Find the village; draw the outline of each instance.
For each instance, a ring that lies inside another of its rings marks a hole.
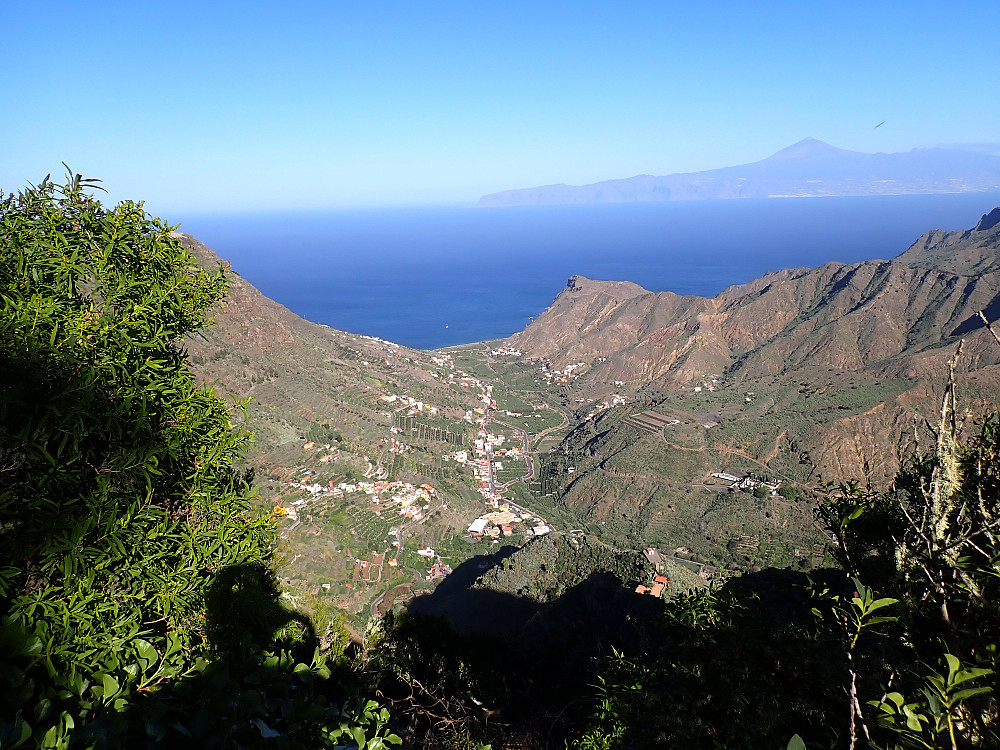
[[[533,481],[536,475],[529,420],[540,429],[559,424],[526,401],[508,397],[509,383],[489,380],[489,365],[480,365],[463,353],[460,365],[451,351],[430,353],[423,372],[436,385],[407,388],[382,388],[368,398],[393,414],[374,446],[361,451],[337,444],[306,441],[302,447],[318,465],[329,464],[335,479],[315,465],[281,483],[287,491],[273,512],[284,519],[282,537],[292,533],[319,536],[330,523],[340,530],[329,535],[345,559],[338,578],[322,582],[317,589],[330,597],[334,606],[356,613],[376,596],[379,612],[411,596],[430,591],[475,549],[498,549],[503,545],[518,545],[558,531],[551,521],[521,500],[531,495],[509,491],[516,483]],[[434,511],[448,509],[436,481],[423,482],[399,475],[400,469],[425,460],[431,454],[442,472],[478,495],[481,509],[477,512],[465,501],[448,513],[449,532],[418,529]],[[571,363],[558,370],[545,360],[524,361],[525,375],[555,386],[578,378],[588,370],[584,362]],[[743,491],[777,493],[782,483],[720,470],[706,477],[706,488],[721,486]],[[678,417],[650,410],[628,414],[622,421],[642,432],[654,432],[682,424]],[[582,407],[576,417],[589,421],[609,410],[629,406],[629,397],[613,392],[596,401],[574,398]],[[656,570],[634,589],[638,594],[659,597],[669,589],[670,573],[650,559]],[[655,558],[681,564],[704,579],[718,574],[710,565],[695,562],[679,548],[672,554],[656,553]],[[488,352],[494,358],[522,358],[520,350],[500,346]],[[353,477],[338,479],[334,467],[362,463]],[[717,379],[707,376],[692,388],[693,392],[716,390]],[[388,342],[381,342],[388,355],[412,361]],[[454,443],[449,449],[429,448],[428,440]],[[450,399],[442,387],[449,389],[458,399]],[[573,475],[577,467],[569,466],[564,471]]]
[[[347,456],[338,444],[307,441],[301,446],[313,461],[323,464],[346,460],[365,461],[364,477],[341,481],[319,477],[319,468],[306,468],[276,485],[284,490],[271,511],[285,522],[280,533],[319,536],[332,520],[345,528],[330,537],[347,556],[344,577],[338,584],[330,580],[308,584],[308,592],[332,596],[338,608],[356,611],[359,587],[377,590],[388,585],[399,590],[404,568],[431,585],[453,573],[449,558],[432,546],[407,543],[413,531],[436,509],[448,509],[438,490],[432,484],[390,480],[391,456],[411,455],[414,449],[407,441],[417,439],[417,429],[400,418],[441,417],[442,405],[412,395],[384,391],[372,398],[397,413],[385,437],[379,440],[379,455]],[[535,472],[526,429],[496,420],[533,416],[509,409],[499,410],[494,396],[493,385],[456,367],[450,353],[431,355],[430,363],[444,372],[428,370],[429,375],[442,384],[470,392],[480,406],[465,410],[462,420],[474,430],[466,447],[442,454],[439,460],[466,469],[486,511],[467,523],[460,537],[466,545],[497,544],[508,538],[519,543],[551,532],[553,528],[546,519],[506,498],[506,491],[516,482],[530,480]],[[372,606],[372,613],[393,603],[383,593]],[[378,342],[400,357],[390,342]]]
[[[283,519],[281,535],[316,539],[316,549],[331,549],[340,559],[317,576],[308,574],[296,580],[308,591],[356,618],[375,616],[415,596],[429,593],[471,554],[482,554],[505,545],[517,546],[559,531],[546,516],[531,508],[530,493],[510,490],[515,484],[535,480],[536,466],[529,421],[541,432],[560,425],[552,416],[539,414],[541,407],[508,395],[511,386],[502,379],[490,382],[488,364],[480,365],[464,353],[460,365],[450,351],[430,354],[425,377],[435,381],[431,386],[383,387],[366,398],[389,412],[381,436],[361,447],[307,440],[302,443],[307,465],[277,483],[284,491],[272,512]],[[652,569],[647,580],[633,582],[635,594],[660,598],[669,594],[672,574],[662,563],[682,565],[705,580],[721,574],[710,565],[692,559],[682,547],[669,554],[647,550]],[[710,486],[776,493],[781,484],[719,470],[706,479]],[[557,370],[540,360],[524,363],[523,377],[541,376],[551,385],[578,378],[588,368],[580,361]],[[626,415],[623,422],[645,433],[681,424],[677,417],[648,410]],[[584,404],[577,417],[589,421],[609,410],[629,406],[629,399],[618,392]],[[445,498],[453,498],[457,483],[469,493],[449,511]],[[502,346],[489,352],[492,357],[520,357],[520,351]],[[715,384],[709,376],[696,389],[714,390]],[[443,494],[434,476],[450,480]],[[414,465],[426,467],[416,473],[429,481],[413,480]],[[428,474],[428,456],[441,468]],[[479,511],[470,506],[472,492],[479,497]],[[431,516],[439,520],[424,526]]]

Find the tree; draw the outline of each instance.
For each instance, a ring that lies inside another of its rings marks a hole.
[[[245,404],[229,404],[196,383],[188,368],[182,340],[212,322],[207,311],[226,294],[224,268],[204,270],[171,234],[171,228],[128,200],[109,210],[91,196],[94,181],[71,175],[63,187],[50,181],[0,200],[0,616],[0,747],[30,741],[46,747],[130,744],[125,738],[168,743],[182,735],[199,737],[203,746],[266,739],[292,727],[292,717],[310,717],[300,740],[327,741],[366,722],[385,723],[368,704],[357,709],[366,718],[340,726],[343,709],[310,699],[303,686],[330,676],[319,658],[306,664],[261,649],[292,644],[310,647],[308,621],[280,606],[270,567],[273,523],[252,501],[250,472],[239,468],[250,435],[230,420]],[[186,726],[184,718],[210,709],[212,699],[223,701],[227,717],[218,730],[220,715]],[[263,681],[271,694],[254,700],[240,680]],[[281,715],[279,730],[266,724]]]
[[[887,659],[884,645],[880,656],[882,677],[888,683],[879,699],[870,701],[873,718],[904,747],[994,747],[1000,744],[1000,710],[995,699],[1000,591],[1000,418],[995,412],[979,420],[977,433],[965,443],[960,438],[954,372],[962,346],[949,363],[950,372],[937,424],[928,425],[935,438],[932,449],[920,453],[898,474],[889,492],[864,491],[856,484],[842,485],[820,509],[825,525],[837,540],[841,565],[854,578],[857,590],[874,590],[888,602],[899,603],[892,613],[899,621],[895,658]],[[860,703],[852,710],[861,718]]]

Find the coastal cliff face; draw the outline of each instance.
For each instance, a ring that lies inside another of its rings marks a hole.
[[[565,489],[566,502],[599,511],[609,497],[625,497],[640,473],[616,468],[622,455],[664,453],[650,462],[675,463],[682,449],[693,471],[708,471],[728,457],[740,455],[759,468],[775,467],[791,451],[809,465],[812,477],[857,477],[885,485],[897,471],[915,424],[935,415],[950,359],[963,339],[963,354],[957,366],[962,404],[974,414],[1000,403],[1000,347],[977,316],[982,310],[991,321],[1000,317],[1000,208],[983,217],[976,228],[960,232],[930,231],[894,260],[783,270],[727,289],[711,299],[644,290],[575,276],[546,311],[507,344],[560,370],[570,363],[584,363],[567,394],[625,392],[634,396],[636,414],[645,408],[671,414],[671,397],[712,383],[725,393],[699,407],[709,431],[684,445],[667,429],[661,437],[669,446],[644,445],[648,438],[631,435],[626,420],[616,425],[607,419],[595,433],[570,435],[563,447],[573,456],[594,455],[593,469],[603,472],[597,482],[585,460]],[[755,412],[749,403],[768,393],[767,407]],[[755,395],[739,408],[744,391]]]

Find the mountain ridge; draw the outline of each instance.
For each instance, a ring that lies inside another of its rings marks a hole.
[[[733,395],[712,397],[699,407],[708,428],[720,422],[735,431],[742,424],[772,425],[825,476],[868,476],[878,484],[890,480],[901,460],[899,441],[915,418],[933,413],[941,381],[960,339],[965,339],[963,357],[957,366],[971,405],[997,403],[1000,349],[978,319],[980,309],[992,320],[1000,316],[1000,224],[991,224],[992,211],[974,229],[957,232],[930,231],[894,259],[781,270],[726,289],[711,299],[627,288],[629,294],[614,296],[615,287],[576,275],[544,313],[505,343],[561,372],[570,363],[578,375],[567,395],[616,391],[647,399],[635,410],[664,408],[673,395],[718,388]],[[821,400],[822,408],[805,405],[795,393],[839,393],[846,381],[862,392],[886,394],[844,415],[836,401]],[[601,493],[618,480],[607,477],[606,462],[593,469],[577,469],[571,486],[585,487],[599,468]],[[773,405],[751,416],[740,393],[772,393]],[[611,438],[624,426],[607,424],[607,445],[630,445],[633,438]],[[712,441],[714,431],[699,439],[733,455],[738,443]],[[767,462],[776,455],[773,446],[752,459]],[[579,503],[596,502],[591,492],[583,492]],[[567,451],[583,450],[570,441]]]
[[[861,313],[866,306],[875,306],[869,313],[898,308],[899,319],[886,318],[886,325],[909,322],[904,339],[898,339],[892,356],[919,351],[943,334],[946,339],[976,330],[975,313],[1000,306],[1000,278],[993,275],[1000,270],[1000,222],[991,223],[999,208],[983,216],[976,229],[955,232],[929,231],[891,261],[873,260],[852,264],[832,262],[816,268],[783,269],[725,289],[712,298],[648,291],[637,285],[615,286],[621,282],[598,281],[574,275],[549,308],[522,331],[508,338],[511,344],[561,365],[576,357],[607,356],[615,344],[639,345],[655,337],[658,344],[686,331],[707,334],[713,325],[726,323],[727,330],[717,331],[731,352],[749,352],[774,338],[798,317],[807,320],[818,316],[823,324]],[[934,330],[924,334],[912,327],[932,304],[935,310],[933,321],[922,323]],[[889,302],[891,294],[911,289],[918,290],[902,299]],[[603,327],[614,326],[614,337],[596,335]]]

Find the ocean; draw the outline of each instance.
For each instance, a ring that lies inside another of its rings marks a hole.
[[[649,290],[713,296],[729,285],[750,281],[769,270],[895,257],[928,229],[968,229],[1000,202],[1000,192],[944,195],[817,198],[501,208],[455,207],[373,209],[290,213],[205,214],[171,219],[232,263],[233,269],[264,293],[309,320],[351,332],[372,335],[412,347],[428,349],[504,337],[522,329],[549,305],[571,276],[634,281]]]

